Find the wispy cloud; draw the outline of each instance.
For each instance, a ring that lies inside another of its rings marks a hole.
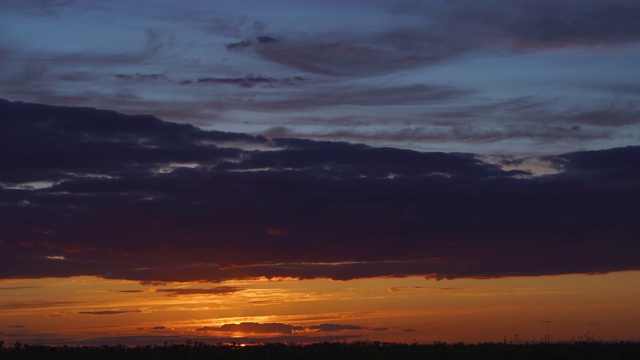
[[[187,288],[161,289],[155,290],[158,292],[164,292],[169,293],[169,296],[178,296],[201,295],[227,295],[236,292],[246,290],[242,288],[229,286],[221,286],[207,289]]]
[[[137,313],[142,313],[142,311],[140,310],[103,310],[101,311],[82,311],[78,312],[78,314],[83,315],[95,315],[99,316],[106,315],[119,315]]]

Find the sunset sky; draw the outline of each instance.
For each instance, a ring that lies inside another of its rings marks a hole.
[[[557,341],[594,337],[600,340],[640,340],[640,108],[640,4],[636,1],[331,1],[61,1],[2,0],[0,10],[0,340],[44,344],[161,344],[165,342],[294,342],[372,340],[403,342]]]

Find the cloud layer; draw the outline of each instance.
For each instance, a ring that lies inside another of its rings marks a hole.
[[[637,146],[548,156],[544,160],[558,168],[558,174],[534,177],[524,171],[506,170],[471,153],[436,153],[289,138],[269,139],[242,134],[201,130],[190,125],[169,123],[150,116],[126,116],[115,112],[83,108],[70,108],[0,101],[0,257],[2,278],[87,275],[145,281],[221,280],[260,277],[332,278],[342,280],[371,277],[421,275],[434,278],[485,277],[601,272],[638,269],[640,223],[638,217],[640,166]],[[243,290],[224,287],[192,290],[168,289],[168,295],[223,294]]]
[[[552,2],[515,0],[469,1],[386,1],[352,2],[348,6],[331,1],[271,2],[248,0],[242,9],[225,3],[156,1],[154,8],[142,8],[130,3],[56,2],[4,0],[0,41],[0,93],[9,99],[63,105],[85,104],[131,114],[150,113],[168,120],[224,130],[256,134],[282,133],[316,139],[356,141],[368,144],[427,150],[461,151],[488,154],[507,150],[521,154],[545,154],[637,144],[639,126],[638,72],[640,33],[636,24],[640,6],[633,0]]]

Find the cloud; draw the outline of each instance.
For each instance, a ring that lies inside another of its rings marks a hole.
[[[201,78],[196,81],[199,84],[207,83],[214,84],[229,84],[236,85],[242,87],[249,88],[254,86],[257,84],[263,84],[271,86],[276,82],[278,82],[278,80],[274,78],[268,78],[260,76],[253,76],[249,75],[243,78]]]
[[[142,311],[140,310],[123,311],[111,310],[107,310],[105,311],[84,311],[78,312],[78,314],[83,315],[99,315],[97,316],[106,315],[118,315],[136,313],[142,313]]]
[[[77,301],[23,301],[21,302],[0,302],[0,309],[5,310],[12,310],[35,309],[45,309],[50,307],[54,307],[75,306],[81,303]]]
[[[245,322],[237,323],[226,324],[219,326],[206,326],[196,329],[196,331],[211,332],[240,332],[246,334],[288,335],[309,330],[316,332],[336,332],[356,330],[362,330],[366,328],[357,325],[339,324],[330,324],[328,323],[316,325],[306,326],[293,325],[280,323],[264,323]],[[387,330],[387,328],[375,328],[369,330],[382,331]]]
[[[265,36],[263,35],[261,36],[257,36],[256,39],[260,44],[265,44],[277,42],[279,41],[275,38],[269,36]]]
[[[381,26],[367,32],[349,27],[300,32],[291,31],[275,37],[260,35],[264,26],[256,27],[245,21],[220,20],[216,32],[245,39],[224,45],[231,51],[250,50],[267,60],[308,72],[336,75],[354,75],[386,73],[408,68],[435,64],[469,52],[485,51],[504,52],[537,51],[556,48],[609,46],[636,42],[640,33],[634,25],[640,8],[636,2],[628,0],[602,2],[586,0],[561,3],[517,1],[492,1],[479,3],[470,1],[385,4],[377,8],[388,12],[398,25],[387,27]]]
[[[519,14],[520,23],[510,23],[506,28],[516,41],[515,46],[535,47],[572,46],[594,46],[599,44],[626,43],[636,41],[640,33],[633,25],[634,18],[640,15],[640,6],[635,2],[623,0],[604,3],[593,1],[585,1],[568,4],[543,3],[521,7],[528,13]]]
[[[225,44],[226,49],[232,51],[241,51],[249,47],[253,44],[253,42],[249,40],[244,40],[237,42],[233,43],[229,43]]]
[[[183,288],[171,289],[158,289],[157,292],[164,292],[169,293],[169,296],[177,296],[200,295],[225,295],[244,290],[243,288],[228,286],[221,286],[208,289]]]
[[[376,331],[386,331],[390,329],[387,327],[374,327],[372,328],[368,328],[369,330]]]
[[[430,2],[388,7],[390,14],[404,20],[407,25],[381,29],[376,32],[359,32],[352,29],[324,31],[313,33],[289,33],[276,43],[270,43],[266,46],[251,46],[255,53],[269,61],[307,72],[328,75],[354,76],[392,73],[404,69],[434,65],[467,53],[480,51],[489,52],[528,52],[564,48],[610,46],[632,43],[640,38],[635,21],[640,12],[639,4],[628,0],[601,2],[587,0],[562,3],[515,1],[493,1],[480,3],[469,0],[454,2]]]
[[[280,323],[264,323],[244,322],[236,324],[235,323],[218,326],[206,326],[196,329],[196,331],[202,331],[206,332],[210,331],[231,332],[238,332],[246,334],[262,334],[279,335],[277,334],[285,335],[294,334],[295,332],[304,330],[303,326],[298,326]]]
[[[254,41],[246,39],[240,41],[229,43],[224,44],[225,48],[229,51],[235,52],[242,51],[251,47],[254,45]],[[279,41],[275,38],[269,36],[261,35],[255,38],[255,41],[259,44],[264,44],[275,43]]]
[[[559,173],[536,177],[525,171],[507,170],[472,153],[423,152],[350,143],[290,138],[267,139],[244,134],[202,130],[190,125],[170,123],[150,116],[133,116],[87,108],[70,108],[0,101],[0,257],[0,278],[18,278],[85,275],[150,282],[239,279],[261,277],[328,278],[342,280],[383,276],[423,276],[436,279],[468,277],[480,278],[637,270],[640,253],[635,207],[640,200],[638,146],[554,155],[541,159],[556,167]],[[170,296],[197,294],[220,295],[242,289],[217,287],[206,289],[162,289]],[[46,259],[64,249],[65,262]],[[32,230],[37,228],[51,230],[47,235]],[[29,304],[2,304],[22,308]]]
[[[32,289],[37,288],[41,288],[44,286],[14,286],[12,287],[0,287],[0,291],[8,291],[17,290]]]
[[[461,290],[465,288],[451,287],[432,287],[418,286],[414,286],[412,287],[392,287],[388,288],[388,291],[393,293],[396,292],[403,292],[420,290],[433,291],[438,291],[457,290]]]
[[[386,142],[420,142],[429,141],[440,142],[444,140],[451,141],[462,141],[478,143],[495,143],[503,141],[510,141],[527,140],[542,143],[547,143],[553,141],[576,141],[585,140],[608,139],[613,136],[612,131],[608,129],[584,129],[578,126],[564,126],[540,124],[529,124],[507,125],[493,124],[482,126],[477,126],[466,124],[453,123],[433,125],[404,127],[400,126],[391,126],[386,129],[373,131],[366,129],[360,130],[352,128],[344,129],[306,132],[299,130],[295,130],[282,126],[271,128],[261,133],[266,137],[297,137],[322,140],[329,139],[351,141]]]
[[[574,114],[559,118],[559,119],[578,124],[590,125],[602,127],[615,127],[633,125],[640,123],[640,111],[633,109],[595,109],[597,110],[582,111]]]
[[[556,156],[547,157],[547,159],[559,169],[563,170],[565,176],[582,176],[586,179],[593,180],[600,180],[605,179],[612,180],[616,180],[621,184],[636,181],[640,178],[640,147],[636,147],[628,146],[629,147],[594,151],[575,152]]]
[[[411,84],[407,85],[390,86],[376,85],[345,85],[335,86],[330,90],[320,87],[312,88],[282,97],[249,99],[245,101],[225,102],[220,106],[227,110],[262,111],[284,111],[289,112],[322,108],[333,108],[344,105],[382,107],[380,106],[398,106],[440,104],[444,102],[465,99],[474,93],[473,90],[446,85],[434,84]],[[302,84],[306,79],[295,76],[283,79],[261,78],[246,78],[216,79],[206,80],[210,82],[235,84],[244,87],[251,87],[258,83],[263,83],[273,85],[283,84],[289,86],[297,86]]]
[[[331,324],[327,323],[327,324],[314,325],[307,327],[311,330],[315,330],[321,332],[332,332],[350,330],[360,330],[365,329],[362,327],[357,325],[337,324]]]
[[[162,74],[150,73],[152,74],[144,74],[136,73],[132,75],[126,74],[118,74],[114,75],[115,78],[126,81],[131,81],[135,80],[138,81],[155,80],[159,80],[168,81],[168,79]]]

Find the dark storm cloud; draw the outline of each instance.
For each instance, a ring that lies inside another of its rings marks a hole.
[[[283,138],[268,140],[243,134],[204,131],[189,125],[169,123],[150,116],[132,116],[86,108],[69,108],[0,101],[0,262],[1,278],[90,275],[151,282],[158,281],[221,280],[260,277],[332,278],[342,280],[380,276],[422,275],[433,278],[490,277],[575,273],[593,273],[638,269],[640,222],[639,149],[632,147],[549,156],[544,160],[559,168],[559,174],[535,177],[524,171],[506,171],[473,154],[422,152],[345,143]],[[221,294],[242,289],[213,288],[209,289],[165,289],[168,294]]]

